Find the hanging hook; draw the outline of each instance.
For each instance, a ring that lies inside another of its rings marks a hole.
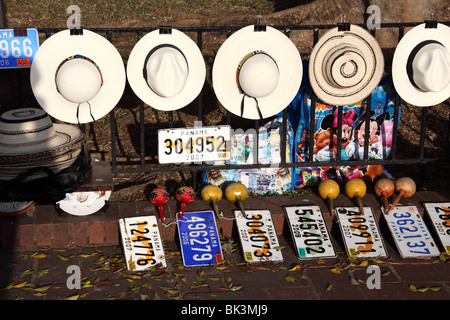
[[[337,23],[338,29],[338,31],[350,31],[350,23],[345,22],[346,20],[346,16],[345,14],[341,14],[340,17],[340,21],[341,22]]]
[[[436,21],[434,12],[431,12],[429,16],[430,18],[429,20],[425,20],[425,28],[437,28],[437,19]]]
[[[257,15],[256,23],[254,27],[254,31],[257,32],[266,31],[266,25],[262,24],[262,17],[261,15]]]

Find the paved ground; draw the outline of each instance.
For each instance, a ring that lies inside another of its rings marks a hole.
[[[401,258],[387,230],[387,225],[379,224],[389,255],[387,259],[356,260],[347,258],[343,251],[342,240],[334,222],[328,214],[326,205],[314,196],[300,198],[286,197],[269,197],[261,199],[249,199],[246,205],[250,207],[258,205],[272,211],[284,258],[284,262],[268,264],[245,264],[231,220],[224,220],[224,235],[228,238],[222,245],[225,261],[219,265],[190,268],[183,265],[178,243],[173,236],[175,225],[166,228],[161,227],[168,267],[143,273],[131,273],[126,270],[122,250],[118,242],[118,230],[108,226],[107,222],[117,220],[118,216],[132,216],[138,214],[154,214],[152,207],[145,203],[112,204],[105,213],[97,213],[89,217],[59,216],[48,206],[37,206],[32,218],[25,215],[14,218],[2,218],[1,230],[3,248],[0,252],[0,299],[47,300],[71,299],[86,300],[167,300],[208,301],[217,300],[248,304],[247,308],[255,308],[271,301],[300,300],[450,300],[450,258],[444,255],[427,259],[407,259]],[[282,212],[274,208],[292,204],[312,202],[319,203],[327,218],[327,222],[338,257],[329,259],[300,261],[295,255],[290,235],[286,228]],[[418,192],[415,198],[403,200],[403,204],[415,204],[421,208],[424,201],[445,201],[450,198],[447,193]],[[380,202],[369,194],[363,199],[366,205],[373,207],[378,219]],[[369,266],[379,267],[380,288],[371,288],[373,271]],[[57,244],[60,227],[64,226],[69,244]],[[340,195],[335,206],[352,204],[352,200]],[[78,269],[80,277],[80,288],[68,288],[77,274]],[[202,201],[187,207],[192,210],[205,208]],[[222,200],[221,205],[224,215],[232,208]],[[176,203],[171,203],[165,208],[170,222],[172,207]],[[183,304],[171,311],[181,315]],[[96,226],[101,226],[97,235],[92,233]],[[82,237],[77,238],[80,228],[84,230]],[[31,241],[29,246],[20,245],[26,241]],[[49,238],[46,243],[42,238],[45,234]],[[68,270],[68,266],[75,266],[75,271]],[[46,225],[47,233],[39,229]],[[25,230],[29,230],[28,240],[22,239],[27,237]],[[44,210],[51,211],[46,217]],[[247,309],[247,313],[257,309]],[[32,224],[25,223],[29,219]]]

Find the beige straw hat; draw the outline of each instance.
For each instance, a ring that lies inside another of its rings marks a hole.
[[[311,85],[314,92],[319,99],[328,104],[337,106],[354,104],[366,98],[375,89],[382,77],[384,70],[384,59],[382,51],[377,41],[371,34],[361,27],[354,25],[349,25],[349,28],[342,30],[337,27],[332,29],[322,36],[315,45],[311,54],[309,66],[309,76]]]

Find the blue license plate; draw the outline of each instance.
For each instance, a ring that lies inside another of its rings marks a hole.
[[[223,261],[223,257],[216,223],[213,211],[204,211],[200,212],[185,212],[181,220],[177,219],[178,231],[182,250],[183,264],[186,266],[199,266],[219,263]]]
[[[14,29],[2,29],[0,32],[0,68],[4,69],[11,68],[30,68],[34,58],[39,46],[38,32],[37,29],[27,29],[27,32],[26,36],[14,36]]]

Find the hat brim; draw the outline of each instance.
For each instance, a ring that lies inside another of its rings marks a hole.
[[[277,85],[273,92],[267,96],[257,99],[257,106],[254,99],[245,99],[244,103],[245,105],[242,117],[249,119],[259,119],[258,106],[261,112],[263,119],[277,114],[286,108],[296,95],[300,87],[303,73],[303,68],[300,54],[294,44],[286,35],[272,27],[267,26],[265,31],[256,31],[253,25],[242,28],[237,31],[224,42],[219,49],[215,58],[212,71],[212,80],[215,93],[220,103],[229,111],[236,115],[241,116],[241,104],[244,94],[240,91],[236,79],[236,72],[239,64],[245,56],[254,51],[262,51],[269,55],[277,64],[279,71],[279,80]]]
[[[375,38],[368,32],[364,29],[355,25],[351,25],[349,31],[340,31],[337,27],[330,30],[320,38],[314,47],[310,57],[309,70],[309,77],[312,89],[318,98],[324,102],[331,105],[341,106],[354,104],[365,99],[376,88],[382,77],[384,70],[384,58],[381,48]],[[356,85],[344,88],[339,88],[328,83],[324,74],[325,70],[324,66],[326,54],[340,44],[348,44],[365,53],[366,65],[365,75]]]
[[[44,159],[57,156],[77,147],[83,140],[84,136],[79,128],[71,125],[55,123],[53,125],[55,132],[56,138],[52,140],[50,145],[33,145],[33,144],[22,146],[15,145],[14,147],[7,146],[0,143],[0,161],[2,164],[22,162],[25,159],[33,158]]]
[[[202,89],[206,78],[206,66],[201,51],[192,39],[182,32],[175,29],[171,29],[171,33],[160,33],[159,30],[152,31],[144,36],[136,43],[131,52],[127,64],[127,78],[131,88],[138,97],[145,103],[158,110],[167,111],[171,111],[181,109],[193,101],[198,96]],[[154,92],[149,86],[143,74],[146,58],[151,50],[162,45],[171,45],[179,49],[185,57],[188,65],[189,72],[184,86],[180,93],[173,97],[163,97]]]
[[[450,27],[438,23],[436,28],[425,28],[425,24],[421,24],[408,31],[402,38],[398,44],[394,53],[392,65],[392,76],[395,89],[401,98],[412,105],[424,107],[436,105],[442,102],[450,97],[450,84],[445,88],[439,92],[426,92],[421,90],[411,83],[408,75],[407,68],[408,58],[414,48],[424,41],[436,41],[440,43],[450,52]]]
[[[30,72],[30,80],[33,93],[41,107],[51,116],[62,121],[70,123],[87,123],[101,118],[114,108],[119,101],[125,89],[126,76],[122,58],[116,48],[104,37],[91,31],[84,29],[82,35],[70,35],[70,30],[60,31],[44,41],[36,53]],[[60,63],[69,57],[76,55],[81,55],[93,60],[98,66],[103,76],[103,84],[96,96],[87,102],[79,104],[66,100],[57,90],[55,83],[55,74]]]

